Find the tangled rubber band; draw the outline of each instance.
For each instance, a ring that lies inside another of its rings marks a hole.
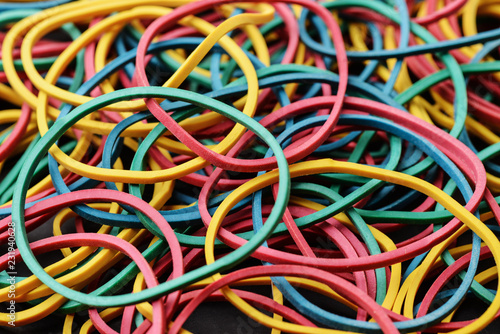
[[[106,333],[238,333],[242,332],[301,333],[498,333],[500,309],[500,172],[499,3],[494,0],[361,1],[357,0],[314,1],[310,0],[258,1],[199,0],[47,1],[18,0],[0,3],[0,99],[0,237],[3,252],[0,257],[1,332]]]

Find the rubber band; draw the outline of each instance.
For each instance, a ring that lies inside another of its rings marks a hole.
[[[438,332],[471,333],[495,328],[500,309],[498,277],[500,208],[498,98],[498,7],[494,1],[373,1],[341,0],[330,2],[292,0],[281,3],[169,0],[106,2],[100,0],[20,2],[0,3],[0,42],[0,98],[5,101],[0,117],[0,239],[6,250],[0,258],[1,326],[36,326],[58,321],[52,329],[66,333],[179,333],[242,329],[242,318],[277,333],[357,332],[361,333]],[[209,307],[235,307],[240,317],[223,322],[205,317],[201,304],[216,301]],[[485,305],[476,310],[469,301]]]

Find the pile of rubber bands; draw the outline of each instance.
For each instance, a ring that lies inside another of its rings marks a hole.
[[[500,0],[306,0],[254,1],[204,0],[36,1],[0,2],[1,73],[0,148],[1,332],[24,332],[36,324],[50,324],[50,333],[188,333],[204,305],[227,305],[271,333],[475,333],[485,329],[498,334],[500,310],[500,59]]]

